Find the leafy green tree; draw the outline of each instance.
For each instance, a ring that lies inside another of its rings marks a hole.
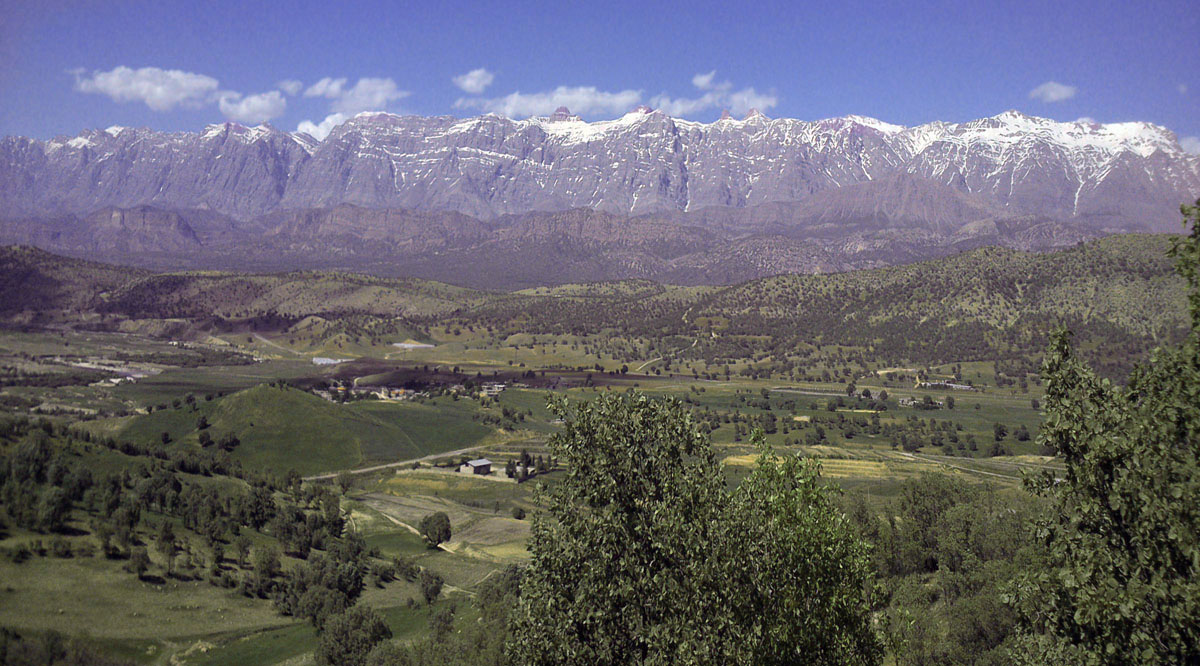
[[[256,530],[260,529],[272,519],[276,512],[276,505],[270,489],[263,485],[256,485],[251,491],[243,507],[243,520]]]
[[[238,567],[246,567],[246,559],[250,552],[251,544],[251,540],[246,534],[242,533],[237,536],[233,542],[233,546]]]
[[[37,525],[40,530],[46,532],[55,532],[60,531],[64,528],[72,506],[71,498],[62,488],[55,486],[48,486],[42,492],[38,502],[37,511]]]
[[[319,637],[316,653],[316,662],[321,665],[340,666],[360,666],[366,663],[368,656],[376,645],[392,637],[391,631],[378,613],[359,604],[341,613],[335,614],[328,618]]]
[[[434,642],[444,642],[449,634],[453,629],[454,615],[456,610],[453,604],[448,604],[441,607],[433,612],[430,617],[429,625]]]
[[[419,531],[421,535],[425,540],[429,548],[436,548],[439,544],[449,541],[451,537],[451,525],[448,516],[443,512],[438,512],[426,516],[419,522]]]
[[[441,592],[443,585],[443,581],[440,576],[427,570],[422,569],[419,576],[419,585],[424,599],[427,605],[431,604],[437,599]]]
[[[169,576],[174,571],[174,561],[179,551],[179,547],[174,532],[172,524],[170,520],[164,519],[160,526],[156,541],[156,551],[164,558],[166,570]]]
[[[564,399],[551,404],[551,411],[565,422],[564,430],[551,438],[550,448],[566,469],[565,479],[537,497],[544,511],[535,512],[530,539],[531,561],[521,583],[509,649],[517,664],[646,664],[757,663],[788,659],[784,642],[792,638],[789,624],[802,614],[828,631],[808,638],[807,646],[818,644],[817,659],[846,658],[862,646],[865,650],[848,659],[853,663],[875,663],[879,649],[868,640],[858,644],[859,629],[870,629],[855,603],[837,604],[865,576],[864,559],[841,560],[841,555],[859,556],[862,552],[835,537],[827,557],[793,571],[804,555],[820,554],[820,546],[807,540],[815,535],[834,536],[836,519],[829,519],[814,487],[789,476],[797,467],[768,468],[744,495],[730,495],[708,439],[700,433],[687,409],[677,400],[654,400],[640,394],[604,394],[572,409]],[[798,579],[808,576],[829,583],[828,575],[844,575],[846,583],[820,592],[802,613],[806,600],[791,595],[814,590]],[[761,560],[732,552],[752,547],[779,580],[756,570]],[[781,618],[761,617],[761,610],[779,603],[788,613]],[[774,535],[774,527],[797,529],[800,535]],[[823,570],[828,562],[837,560],[840,574]],[[781,497],[758,497],[757,491],[770,489]]]
[[[1149,362],[1134,370],[1125,389],[1100,378],[1074,355],[1069,332],[1056,333],[1042,370],[1046,385],[1044,421],[1039,442],[1058,451],[1066,466],[1061,481],[1048,472],[1028,480],[1030,489],[1054,502],[1056,512],[1037,527],[1051,567],[1026,574],[1009,595],[1020,616],[1025,634],[1018,657],[1025,663],[1148,664],[1200,663],[1200,515],[1195,508],[1200,505],[1200,203],[1182,208],[1192,230],[1171,248],[1178,268],[1189,286],[1190,334],[1179,348],[1155,350]]]
[[[128,567],[139,579],[143,577],[150,565],[150,559],[145,548],[141,547],[136,547],[131,551]]]
[[[1008,434],[1008,430],[1006,426],[997,422],[993,424],[993,433],[995,442],[1000,442],[1006,438]]]
[[[775,457],[759,435],[755,436],[762,450],[757,467],[734,492],[728,514],[720,561],[727,565],[726,584],[732,606],[730,635],[736,640],[725,662],[752,664],[875,664],[882,658],[882,647],[871,626],[870,607],[864,592],[873,585],[867,548],[833,500],[834,491],[820,482],[818,462],[797,456]]]
[[[572,411],[564,400],[550,404],[551,411],[565,422],[564,431],[551,438],[550,449],[565,465],[567,477],[539,499],[547,511],[535,513],[531,529],[531,563],[524,580],[510,648],[519,664],[638,664],[699,661],[716,656],[721,640],[706,622],[717,616],[721,601],[716,591],[720,574],[709,547],[717,538],[724,501],[724,485],[709,442],[698,433],[687,411],[677,402],[658,402],[645,397],[607,394]]]

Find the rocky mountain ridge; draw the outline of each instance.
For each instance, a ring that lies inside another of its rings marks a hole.
[[[1147,123],[1063,123],[1012,112],[964,123],[935,122],[908,128],[858,116],[811,121],[769,118],[755,111],[742,120],[726,118],[708,124],[684,120],[643,107],[614,120],[586,122],[564,109],[548,117],[513,120],[495,114],[466,119],[367,113],[351,118],[322,141],[266,126],[211,125],[200,133],[170,133],[115,127],[42,142],[21,137],[0,139],[0,216],[5,218],[85,215],[105,207],[210,210],[243,222],[278,210],[324,208],[347,204],[363,207],[455,212],[486,220],[505,215],[587,208],[628,216],[688,213],[712,207],[740,209],[770,203],[803,201],[815,194],[908,173],[987,202],[1006,215],[1030,215],[1078,221],[1098,230],[1141,229],[1175,231],[1178,204],[1200,194],[1200,157],[1186,153],[1170,130]]]
[[[831,272],[918,261],[985,245],[1047,251],[1113,232],[1178,230],[1178,205],[1200,196],[1200,158],[1184,152],[1169,130],[1143,123],[1110,124],[1062,123],[1012,113],[962,124],[935,123],[909,129],[858,116],[812,122],[768,118],[759,113],[697,124],[642,107],[616,120],[587,123],[563,108],[549,117],[516,121],[494,115],[468,119],[362,114],[335,129],[323,142],[266,126],[212,125],[200,133],[167,133],[115,127],[42,142],[16,137],[0,140],[0,243],[28,244],[75,256],[160,268],[219,268],[247,270],[326,268],[424,277],[480,287],[512,288],[586,280],[642,278],[689,284],[721,284],[781,273]]]

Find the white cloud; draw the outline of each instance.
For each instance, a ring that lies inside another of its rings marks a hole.
[[[671,98],[664,93],[654,97],[649,100],[651,106],[661,110],[671,116],[676,117],[686,117],[707,109],[713,108],[719,105],[719,94],[710,92],[698,98],[691,99],[685,98]]]
[[[331,112],[350,115],[366,111],[380,111],[385,109],[389,103],[411,95],[408,91],[399,90],[395,82],[390,78],[360,78],[353,87],[346,88],[347,79],[325,77],[304,91],[304,97],[324,97],[334,100],[331,106]]]
[[[365,111],[376,111],[383,110],[390,102],[401,99],[410,95],[408,91],[399,90],[395,82],[389,78],[360,78],[353,88],[345,91],[341,97],[332,106],[333,111],[348,114],[353,114]]]
[[[333,129],[348,120],[350,117],[340,113],[335,113],[327,116],[324,120],[319,123],[314,123],[311,121],[302,121],[297,128],[297,132],[307,133],[315,138],[319,141],[323,141]]]
[[[340,96],[347,79],[343,78],[334,79],[330,77],[325,77],[305,90],[304,97],[320,97],[335,98]]]
[[[1066,85],[1053,81],[1048,81],[1029,91],[1029,98],[1039,100],[1048,103],[1053,103],[1066,100],[1075,96],[1078,90],[1075,86]]]
[[[701,90],[706,90],[712,87],[713,80],[716,74],[716,70],[715,69],[707,73],[698,73],[692,78],[692,82],[695,87]]]
[[[1179,83],[1176,88],[1180,94],[1186,94],[1188,91],[1188,86],[1183,83]]]
[[[293,79],[286,79],[278,82],[276,86],[279,90],[289,95],[294,96],[300,92],[303,86],[301,81]]]
[[[279,90],[273,90],[268,92],[244,97],[237,93],[226,94],[219,99],[218,105],[221,112],[228,119],[247,124],[255,125],[280,116],[286,109],[286,100]]]
[[[1087,116],[1083,116],[1073,121],[1076,123],[1080,123],[1092,125],[1093,124],[1098,124],[1095,118]]]
[[[1186,152],[1194,154],[1200,154],[1200,137],[1194,136],[1188,136],[1180,139],[1180,145]]]
[[[409,96],[411,92],[400,90],[392,78],[360,78],[352,87],[347,87],[348,79],[326,77],[313,84],[302,93],[306,97],[323,97],[333,100],[330,106],[331,113],[318,123],[308,120],[301,122],[296,131],[307,133],[319,140],[324,140],[333,129],[358,113],[369,111],[382,111],[392,102]]]
[[[673,116],[684,117],[710,109],[719,108],[728,109],[734,115],[744,115],[752,109],[765,111],[777,105],[778,100],[775,94],[758,92],[752,87],[734,91],[731,81],[715,82],[716,70],[706,73],[696,74],[691,81],[696,88],[706,92],[697,98],[672,98],[664,93],[650,99],[651,105]]]
[[[560,86],[550,91],[526,94],[518,91],[503,97],[493,98],[461,98],[454,103],[455,108],[473,108],[517,118],[549,114],[562,105],[567,107],[574,113],[583,115],[606,114],[611,115],[624,113],[641,101],[641,92],[636,90],[624,90],[616,92],[602,91],[593,86],[582,86],[574,87]]]
[[[75,90],[85,93],[103,94],[118,102],[141,101],[154,111],[166,111],[181,105],[196,105],[209,100],[218,88],[218,80],[210,76],[177,70],[165,70],[154,67],[145,67],[135,70],[125,66],[119,66],[107,72],[93,71],[90,76],[84,76],[82,70],[75,70]]]
[[[470,94],[480,94],[494,81],[495,75],[491,72],[484,68],[478,68],[461,75],[452,78],[452,82],[460,89]]]
[[[759,93],[753,87],[749,87],[729,94],[728,107],[733,115],[744,115],[754,109],[761,111],[769,110],[778,104],[778,99],[776,95],[768,93]]]

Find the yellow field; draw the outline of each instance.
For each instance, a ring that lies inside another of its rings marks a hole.
[[[928,471],[954,472],[934,463],[913,460],[900,457],[893,457],[884,452],[862,452],[868,459],[848,457],[845,450],[838,451],[833,447],[807,447],[805,452],[818,458],[821,466],[821,475],[826,478],[875,480],[902,479]],[[753,467],[759,457],[755,454],[727,456],[723,461],[726,465],[746,467]],[[825,457],[815,449],[829,449],[838,453],[833,457]]]

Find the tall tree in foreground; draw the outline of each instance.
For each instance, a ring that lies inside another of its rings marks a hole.
[[[874,586],[868,551],[834,501],[834,490],[820,483],[818,462],[795,455],[774,457],[757,432],[754,436],[762,450],[756,469],[745,478],[734,493],[728,511],[720,561],[728,567],[726,588],[731,608],[727,616],[733,625],[727,633],[734,641],[724,663],[767,664],[874,664],[882,658],[882,649],[871,624],[867,593]]]
[[[1072,353],[1069,332],[1056,335],[1042,369],[1047,385],[1041,443],[1055,448],[1066,462],[1065,479],[1058,480],[1048,473],[1029,481],[1033,491],[1052,499],[1058,511],[1037,529],[1051,564],[1050,570],[1028,575],[1015,586],[1010,597],[1023,621],[1025,636],[1017,657],[1027,663],[1138,664],[1200,663],[1200,406],[1200,204],[1182,208],[1192,233],[1176,242],[1171,252],[1189,287],[1191,333],[1180,348],[1156,350],[1148,362],[1136,368],[1124,390],[1102,380]]]
[[[710,444],[677,400],[652,400],[646,396],[606,394],[572,409],[564,400],[551,406],[566,425],[550,442],[551,449],[567,470],[565,478],[539,499],[545,510],[534,515],[531,538],[531,562],[523,579],[509,647],[515,664],[662,664],[875,663],[879,653],[862,598],[867,577],[866,560],[844,521],[816,487],[815,468],[794,461],[776,465],[768,454],[743,491],[730,495]]]

